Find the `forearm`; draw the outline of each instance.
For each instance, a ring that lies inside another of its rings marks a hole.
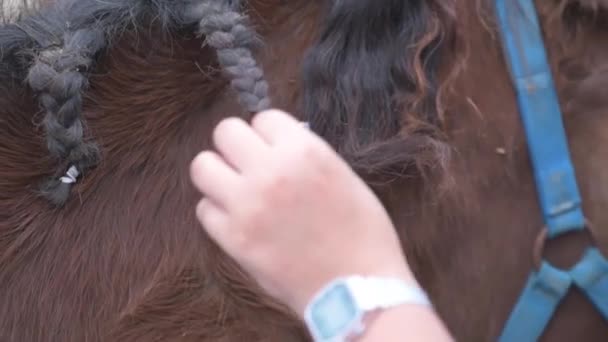
[[[396,308],[380,312],[369,324],[364,335],[355,341],[358,342],[387,342],[418,341],[422,342],[429,341],[434,342],[453,341],[453,340],[446,328],[437,315],[431,308],[417,305],[404,305]]]

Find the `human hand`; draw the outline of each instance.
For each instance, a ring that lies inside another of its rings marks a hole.
[[[283,112],[272,110],[257,114],[250,125],[239,119],[232,118],[222,121],[214,130],[213,141],[219,153],[204,151],[195,158],[191,166],[191,176],[195,185],[205,196],[197,207],[197,216],[210,236],[250,274],[255,278],[264,289],[302,315],[308,302],[321,287],[337,277],[352,275],[370,275],[399,277],[411,283],[415,282],[403,255],[398,239],[388,215],[375,195],[338,155],[319,137],[305,128],[302,124]]]

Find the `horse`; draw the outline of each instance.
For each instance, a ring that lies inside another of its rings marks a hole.
[[[15,18],[13,12],[0,29],[0,341],[307,341],[311,338],[293,312],[271,298],[205,235],[193,213],[198,196],[188,180],[189,163],[199,150],[210,148],[213,126],[228,115],[250,119],[252,113],[270,107],[281,108],[308,122],[312,130],[328,141],[377,194],[391,216],[416,277],[428,292],[436,310],[457,341],[495,341],[500,335],[535,263],[535,241],[544,224],[516,97],[501,44],[498,23],[492,0],[251,0],[247,1],[215,0],[49,0]],[[605,86],[608,46],[604,42],[608,0],[535,0],[587,217],[594,227],[594,242],[605,255],[608,244],[608,176],[606,172],[608,147]],[[608,334],[608,325],[580,291],[570,290],[542,335],[542,341],[603,341]],[[587,232],[576,232],[547,243],[542,255],[558,267],[570,267],[590,240]]]

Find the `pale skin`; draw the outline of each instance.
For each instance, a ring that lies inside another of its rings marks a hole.
[[[191,177],[194,184],[204,197],[196,208],[197,217],[208,234],[254,278],[270,294],[290,307],[301,316],[313,294],[336,277],[352,275],[364,275],[398,277],[414,286],[418,283],[411,272],[388,214],[370,189],[324,141],[286,113],[276,110],[257,113],[250,124],[236,118],[225,119],[215,128],[213,136],[215,151],[202,151],[191,164]],[[417,305],[404,305],[397,308],[379,313],[359,341],[452,341],[447,330],[431,308]]]

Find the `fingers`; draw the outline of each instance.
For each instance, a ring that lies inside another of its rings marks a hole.
[[[236,171],[229,166],[220,156],[213,152],[209,151],[205,151],[196,156],[192,163],[190,171],[192,180],[196,188],[213,201],[228,210],[230,201],[235,194],[240,181],[239,176]]]
[[[211,238],[225,249],[241,248],[239,241],[245,241],[244,230],[251,220],[243,218],[243,198],[259,198],[256,185],[259,180],[257,172],[261,170],[266,175],[270,164],[289,160],[288,156],[294,154],[288,149],[275,148],[289,142],[296,142],[306,146],[307,130],[305,125],[283,112],[273,110],[260,113],[254,118],[251,126],[241,119],[231,118],[223,120],[213,131],[213,140],[218,153],[207,151],[201,153],[191,162],[191,178],[196,188],[202,192],[205,197],[198,204],[196,210],[197,217]]]
[[[265,156],[269,147],[261,137],[243,120],[236,118],[224,119],[216,128],[213,137],[214,143],[217,149],[228,163],[229,163],[238,171],[253,167],[263,162],[263,156]]]
[[[251,125],[258,134],[269,144],[273,145],[287,139],[291,139],[307,131],[302,129],[304,125],[288,114],[278,110],[268,110],[257,114],[256,114],[252,120]]]
[[[198,204],[196,208],[196,214],[199,221],[212,239],[216,241],[218,244],[222,245],[223,240],[223,236],[229,228],[229,217],[225,210],[217,205],[211,200],[207,198],[203,198]]]

